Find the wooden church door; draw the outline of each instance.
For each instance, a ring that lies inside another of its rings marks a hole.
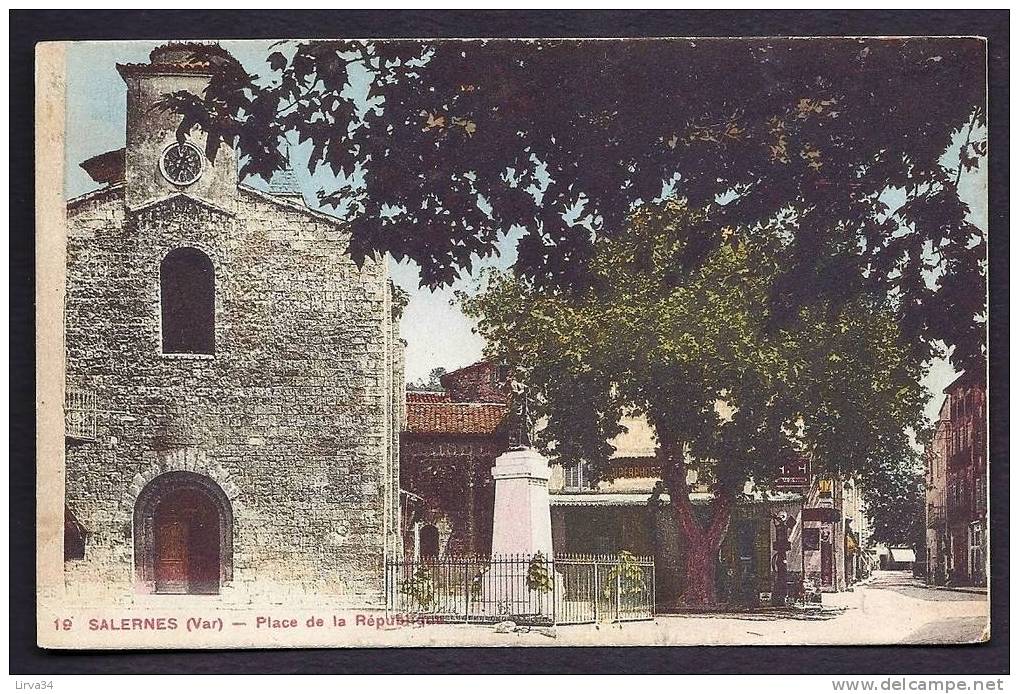
[[[219,540],[219,515],[213,502],[201,490],[184,488],[166,495],[156,509],[154,521],[154,541],[155,557],[154,568],[156,593],[213,594],[219,592],[220,553]]]

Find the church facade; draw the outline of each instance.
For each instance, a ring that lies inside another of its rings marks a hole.
[[[402,342],[385,260],[367,260],[360,269],[346,254],[347,233],[340,220],[307,207],[298,191],[284,181],[263,191],[238,183],[235,153],[223,145],[212,163],[205,157],[205,137],[196,129],[181,143],[176,136],[177,118],[152,106],[162,94],[185,88],[199,93],[209,78],[211,60],[220,47],[170,43],[152,51],[149,63],[116,66],[127,85],[126,148],[92,158],[82,165],[103,188],[68,202],[65,319],[65,583],[68,591],[102,590],[119,600],[154,594],[215,594],[240,601],[303,595],[327,595],[349,604],[376,604],[382,591],[384,559],[399,554],[399,435],[403,404]]]

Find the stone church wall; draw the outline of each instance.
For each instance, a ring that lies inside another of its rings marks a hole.
[[[158,474],[174,470],[194,471],[216,481],[233,506],[233,580],[223,590],[223,598],[249,599],[305,592],[333,594],[352,604],[375,603],[381,590],[384,535],[398,536],[398,452],[393,432],[400,402],[392,368],[403,350],[392,322],[385,264],[368,261],[360,270],[345,256],[345,237],[334,223],[261,194],[238,188],[235,214],[180,196],[126,213],[121,189],[113,188],[69,205],[66,315],[67,387],[95,394],[98,413],[97,439],[68,446],[66,462],[66,502],[87,533],[86,558],[66,564],[68,589],[101,588],[121,597],[134,594],[133,508],[142,488]],[[183,246],[198,248],[208,255],[215,269],[215,355],[162,355],[159,264],[168,251]]]

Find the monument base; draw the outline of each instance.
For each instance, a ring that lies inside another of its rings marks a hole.
[[[495,501],[493,519],[492,556],[513,556],[530,558],[539,553],[551,558],[553,554],[551,520],[547,485],[550,473],[548,460],[533,448],[508,451],[497,458],[492,473],[495,484]]]

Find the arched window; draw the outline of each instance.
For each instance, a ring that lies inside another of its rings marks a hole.
[[[162,323],[162,353],[213,354],[215,346],[215,275],[212,262],[203,252],[195,248],[185,247],[170,251],[163,259],[160,269],[161,311]]]

